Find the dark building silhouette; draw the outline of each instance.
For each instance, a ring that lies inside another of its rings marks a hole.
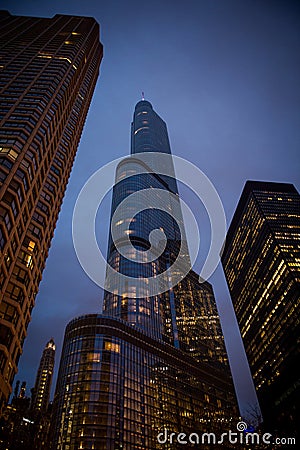
[[[19,379],[15,384],[14,393],[11,402],[3,410],[2,418],[0,421],[0,449],[17,450],[49,450],[51,439],[49,432],[52,416],[52,405],[49,401],[51,385],[55,359],[55,345],[53,339],[50,339],[44,348],[38,369],[34,388],[31,391],[31,398],[26,396],[26,382],[22,382],[21,387]]]
[[[0,11],[0,220],[0,410],[12,391],[12,384],[27,331],[53,234],[98,75],[102,54],[102,46],[99,41],[99,25],[91,18],[57,15],[50,19],[14,16],[5,11]]]
[[[93,314],[79,317],[69,323],[66,330],[54,402],[53,449],[65,448],[74,449],[80,448],[111,449],[119,448],[150,449],[162,448],[156,436],[163,429],[175,432],[224,431],[237,416],[236,402],[212,287],[208,282],[200,284],[196,273],[191,270],[191,266],[166,126],[164,122],[155,112],[149,102],[143,100],[136,105],[132,127],[131,155],[118,164],[112,202],[111,225],[108,248],[108,260],[103,314]],[[165,234],[165,245],[161,247],[162,235],[154,245],[149,236],[154,229],[158,229]],[[163,168],[159,158],[160,154],[168,155],[168,174],[160,174]],[[177,448],[175,444],[166,444],[165,448]],[[140,205],[144,211],[136,212]]]
[[[33,419],[30,413],[30,398],[26,394],[26,382],[24,381],[20,385],[20,381],[17,381],[15,386],[14,393],[10,403],[3,409],[3,413],[0,419],[0,450],[37,450],[33,443],[36,429]]]
[[[230,225],[222,258],[222,263],[229,288],[263,415],[265,427],[268,431],[278,430],[287,434],[296,433],[299,422],[299,385],[299,335],[300,263],[300,195],[292,184],[247,181]]]

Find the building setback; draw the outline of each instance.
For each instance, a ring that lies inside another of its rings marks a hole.
[[[293,184],[247,181],[230,225],[222,258],[222,263],[237,318],[263,415],[265,426],[268,431],[277,430],[283,432],[296,434],[299,422],[300,387],[299,376],[300,278],[300,196]]]
[[[97,79],[103,52],[99,39],[99,26],[93,18],[75,17],[57,14],[52,19],[14,16],[5,11],[0,11],[0,18],[0,224],[0,409],[12,391],[11,387],[23,346],[54,230]]]
[[[227,430],[237,417],[236,401],[212,287],[208,282],[200,284],[196,273],[192,272],[166,125],[148,101],[142,100],[136,104],[132,126],[131,155],[120,162],[116,171],[116,181],[113,192],[110,230],[115,230],[114,239],[110,231],[108,249],[106,283],[103,314],[82,316],[71,321],[66,329],[53,408],[53,449],[67,448],[74,450],[78,448],[113,449],[150,449],[162,448],[157,438],[159,432],[166,428],[170,433],[221,432]],[[165,247],[157,257],[149,237],[154,228],[164,232],[166,238]],[[162,167],[159,159],[160,154],[169,155],[168,165],[171,175],[161,174]],[[164,448],[177,448],[176,443],[168,444]],[[144,210],[135,214],[140,202]],[[176,270],[168,270],[179,261]],[[150,248],[153,258],[148,259]],[[164,283],[166,288],[158,292]],[[161,279],[160,274],[169,274]],[[204,443],[203,448],[212,448]]]

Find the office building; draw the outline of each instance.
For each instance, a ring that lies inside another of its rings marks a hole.
[[[0,11],[0,227],[0,408],[8,399],[27,331],[49,249],[84,124],[98,76],[102,53],[102,46],[99,41],[99,25],[91,18],[57,15],[50,19],[14,16],[5,11]]]
[[[191,266],[166,126],[148,101],[142,100],[136,106],[132,125],[131,156],[121,161],[116,169],[116,181],[113,191],[110,234],[108,248],[106,283],[103,314],[91,314],[74,319],[67,325],[54,402],[53,449],[66,448],[71,450],[79,448],[112,449],[161,449],[157,434],[166,428],[170,432],[223,432],[237,417],[236,402],[212,287],[208,282],[201,284]],[[169,155],[168,174],[161,173],[162,168],[159,155]],[[153,229],[160,229],[160,234],[154,242]],[[176,443],[167,443],[164,448],[177,448]],[[161,246],[162,232],[166,237]],[[205,442],[202,448],[212,448]]]
[[[299,421],[299,341],[300,313],[299,308],[300,292],[300,196],[293,184],[247,181],[230,225],[222,258],[222,263],[239,325],[267,431],[278,430],[287,434],[296,432]]]

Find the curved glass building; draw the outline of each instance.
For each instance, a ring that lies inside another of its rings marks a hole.
[[[228,428],[230,419],[235,413],[231,387],[222,370],[212,369],[208,363],[198,363],[184,352],[149,336],[120,320],[93,314],[76,318],[67,326],[56,392],[55,437],[55,448],[70,449],[150,449],[162,448],[157,439],[157,434],[165,428],[170,432],[202,433],[209,430],[221,433]],[[163,448],[177,448],[172,444]]]

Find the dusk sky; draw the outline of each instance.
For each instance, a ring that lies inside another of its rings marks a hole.
[[[173,154],[187,159],[197,166],[209,177],[221,197],[229,224],[245,183],[247,179],[293,183],[299,191],[300,184],[300,1],[214,0],[189,1],[151,0],[151,2],[95,0],[73,0],[44,2],[28,0],[24,1],[5,0],[0,2],[0,8],[8,10],[11,14],[41,17],[52,17],[56,14],[92,16],[99,22],[104,54],[100,73],[48,258],[16,378],[27,381],[28,391],[33,386],[36,372],[44,345],[52,336],[57,344],[56,369],[57,373],[65,326],[74,316],[101,311],[102,291],[87,276],[77,260],[72,241],[72,215],[77,196],[88,178],[97,170],[114,159],[127,156],[130,151],[130,126],[135,104],[140,100],[142,91],[160,116],[166,121]],[[231,363],[240,405],[244,412],[256,401],[232,310],[231,302],[220,264],[210,280],[214,288]],[[182,197],[192,210],[199,224],[202,246],[194,269],[199,272],[210,238],[209,223],[203,208],[189,190],[181,186]],[[109,196],[101,206],[97,222],[97,232],[100,248],[106,254],[110,207]]]

